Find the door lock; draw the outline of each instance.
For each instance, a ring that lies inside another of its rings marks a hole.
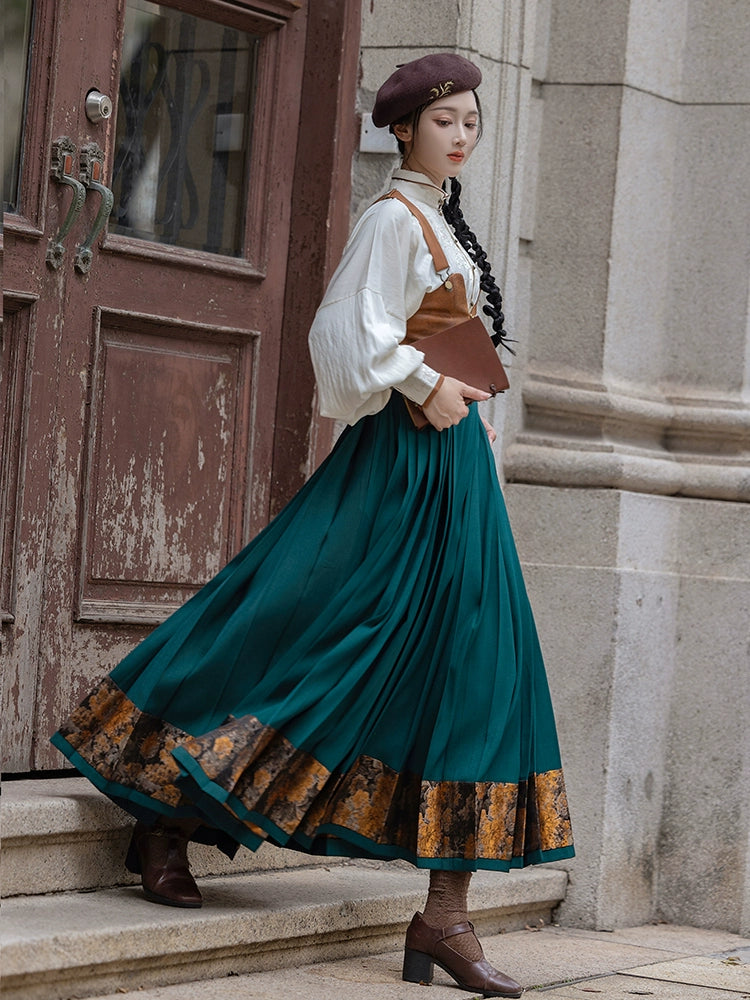
[[[107,96],[94,89],[87,94],[85,104],[85,112],[88,119],[93,123],[98,123],[107,119],[111,116],[113,108],[112,100]]]

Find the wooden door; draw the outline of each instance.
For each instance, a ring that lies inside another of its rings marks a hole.
[[[215,573],[267,521],[293,181],[307,14],[295,0],[173,0],[159,5],[143,0],[9,0],[15,27],[31,44],[15,46],[18,100],[5,163],[4,314],[0,376],[2,461],[0,612],[2,616],[3,770],[21,771],[62,766],[47,738],[74,703],[146,633]]]

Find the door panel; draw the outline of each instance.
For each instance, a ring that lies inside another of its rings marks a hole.
[[[30,343],[31,315],[34,303],[33,296],[18,296],[12,297],[5,295],[4,300],[3,324],[0,330],[0,471],[0,623],[13,622],[15,614],[16,535],[17,515],[20,503],[19,488],[22,482],[21,469],[25,462],[25,449],[27,417],[25,388],[30,376],[28,365]]]
[[[255,349],[258,337],[254,332],[171,322],[158,318],[107,311],[98,313],[92,397],[85,437],[89,459],[84,475],[83,524],[81,539],[78,622],[157,622],[211,578],[242,544],[246,470],[245,457],[250,453],[248,428],[252,425]]]
[[[17,203],[5,220],[4,279],[11,311],[3,337],[0,395],[5,405],[2,441],[28,439],[25,451],[4,448],[1,500],[8,525],[2,537],[3,683],[3,769],[20,771],[62,765],[46,740],[70,707],[145,634],[144,628],[163,618],[202,584],[267,522],[292,188],[307,17],[305,7],[284,0],[241,3],[183,0],[157,5],[140,0],[36,0]],[[52,143],[63,136],[74,144],[73,173],[92,155],[99,166],[85,175],[85,202],[53,262],[46,252],[75,198],[71,186],[50,180]],[[85,99],[93,89],[113,99],[112,117],[91,121]],[[115,189],[114,220],[94,240],[88,240],[106,198],[104,188]]]

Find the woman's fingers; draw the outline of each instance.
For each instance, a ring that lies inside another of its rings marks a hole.
[[[490,423],[483,417],[481,418],[484,426],[491,444],[494,443],[497,438],[496,432]]]
[[[464,398],[477,401],[484,401],[490,398],[491,394],[490,393],[464,383],[457,383],[461,387],[461,391]]]
[[[436,429],[441,430],[457,424],[468,415],[467,401],[481,401],[489,398],[490,394],[447,376],[428,404],[424,405],[423,412],[430,422]]]

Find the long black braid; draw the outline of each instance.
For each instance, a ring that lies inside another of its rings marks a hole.
[[[491,265],[483,248],[465,220],[460,205],[461,185],[455,176],[451,181],[451,193],[448,199],[444,202],[442,211],[446,220],[453,229],[459,242],[480,269],[480,288],[485,294],[487,302],[483,307],[484,314],[492,318],[493,333],[491,339],[495,347],[502,345],[514,356],[516,352],[508,345],[515,340],[509,338],[504,328],[504,315],[502,311],[502,295],[491,270]],[[411,124],[415,132],[422,114],[432,101],[420,106],[390,125],[389,131],[394,134],[394,126],[400,124]],[[477,139],[481,138],[481,105],[478,94],[473,90],[479,116],[479,132]],[[405,143],[396,136],[399,150],[403,157],[406,152]]]
[[[443,214],[455,232],[457,239],[480,269],[480,288],[485,294],[487,303],[482,307],[484,314],[492,318],[493,333],[491,338],[495,346],[502,345],[512,354],[516,353],[509,345],[509,338],[504,328],[504,315],[502,311],[502,298],[500,290],[492,273],[491,266],[486,253],[465,220],[460,207],[460,199],[461,185],[455,176],[451,181],[451,193],[443,206]]]

